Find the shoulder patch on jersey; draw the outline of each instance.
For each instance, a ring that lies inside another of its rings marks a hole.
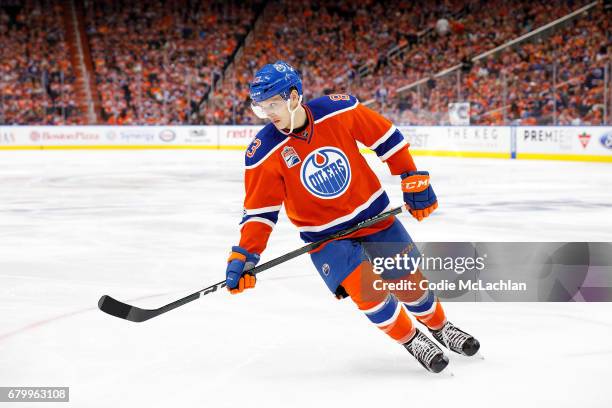
[[[278,148],[288,140],[288,137],[277,131],[273,124],[269,123],[260,130],[245,151],[245,168],[254,168],[260,164]]]
[[[326,119],[327,118],[351,109],[355,108],[359,103],[356,97],[351,95],[339,94],[333,94],[320,97],[308,102],[306,105],[311,109],[315,122],[316,123]]]

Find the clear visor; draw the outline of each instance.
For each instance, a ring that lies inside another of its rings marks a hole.
[[[258,118],[263,119],[269,118],[269,115],[273,113],[277,113],[279,114],[283,112],[283,109],[287,109],[288,101],[282,100],[270,102],[262,104],[255,102],[251,102],[251,108],[252,110]]]

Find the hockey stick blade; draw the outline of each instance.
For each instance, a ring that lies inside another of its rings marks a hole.
[[[110,315],[133,322],[143,322],[164,313],[225,287],[225,281],[221,281],[206,288],[156,309],[144,309],[121,302],[105,294],[99,299],[98,306],[100,310]],[[384,212],[361,222],[351,227],[347,228],[319,241],[311,243],[281,256],[259,265],[248,272],[255,275],[303,254],[307,253],[330,241],[344,237],[351,234],[356,231],[373,225],[389,217],[400,214],[406,208],[402,206]]]
[[[98,302],[98,306],[100,310],[108,314],[116,317],[134,322],[142,322],[158,315],[157,310],[143,309],[133,306],[127,304],[117,300],[107,295],[103,295]]]

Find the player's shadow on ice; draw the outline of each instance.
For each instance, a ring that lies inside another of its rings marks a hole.
[[[412,356],[407,355],[405,359],[397,358],[382,357],[378,356],[369,358],[361,358],[349,364],[346,368],[345,375],[354,375],[359,378],[369,377],[404,380],[408,378],[413,379],[429,379],[433,378],[448,379],[449,377],[445,375],[441,376],[433,374],[428,372],[415,361],[411,360]]]

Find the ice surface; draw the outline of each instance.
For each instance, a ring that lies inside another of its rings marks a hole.
[[[611,407],[612,397],[608,389],[612,373],[612,303],[571,304],[567,303],[445,304],[449,319],[480,338],[485,361],[450,355],[454,377],[427,374],[408,353],[374,328],[349,300],[338,302],[330,295],[306,255],[262,274],[256,289],[239,296],[213,294],[140,325],[113,318],[96,310],[97,300],[103,293],[145,307],[156,307],[222,279],[229,246],[236,243],[242,204],[242,153],[235,151],[31,151],[0,153],[0,386],[71,386],[71,402],[44,406],[107,407],[301,407],[328,406],[375,407],[392,406],[515,407],[520,406]],[[612,166],[607,164],[416,157],[418,166],[431,172],[441,208],[422,224],[404,216],[403,221],[416,241],[612,241]],[[262,259],[271,259],[303,244],[283,214]],[[398,182],[374,156],[369,156],[394,202],[401,203]]]

